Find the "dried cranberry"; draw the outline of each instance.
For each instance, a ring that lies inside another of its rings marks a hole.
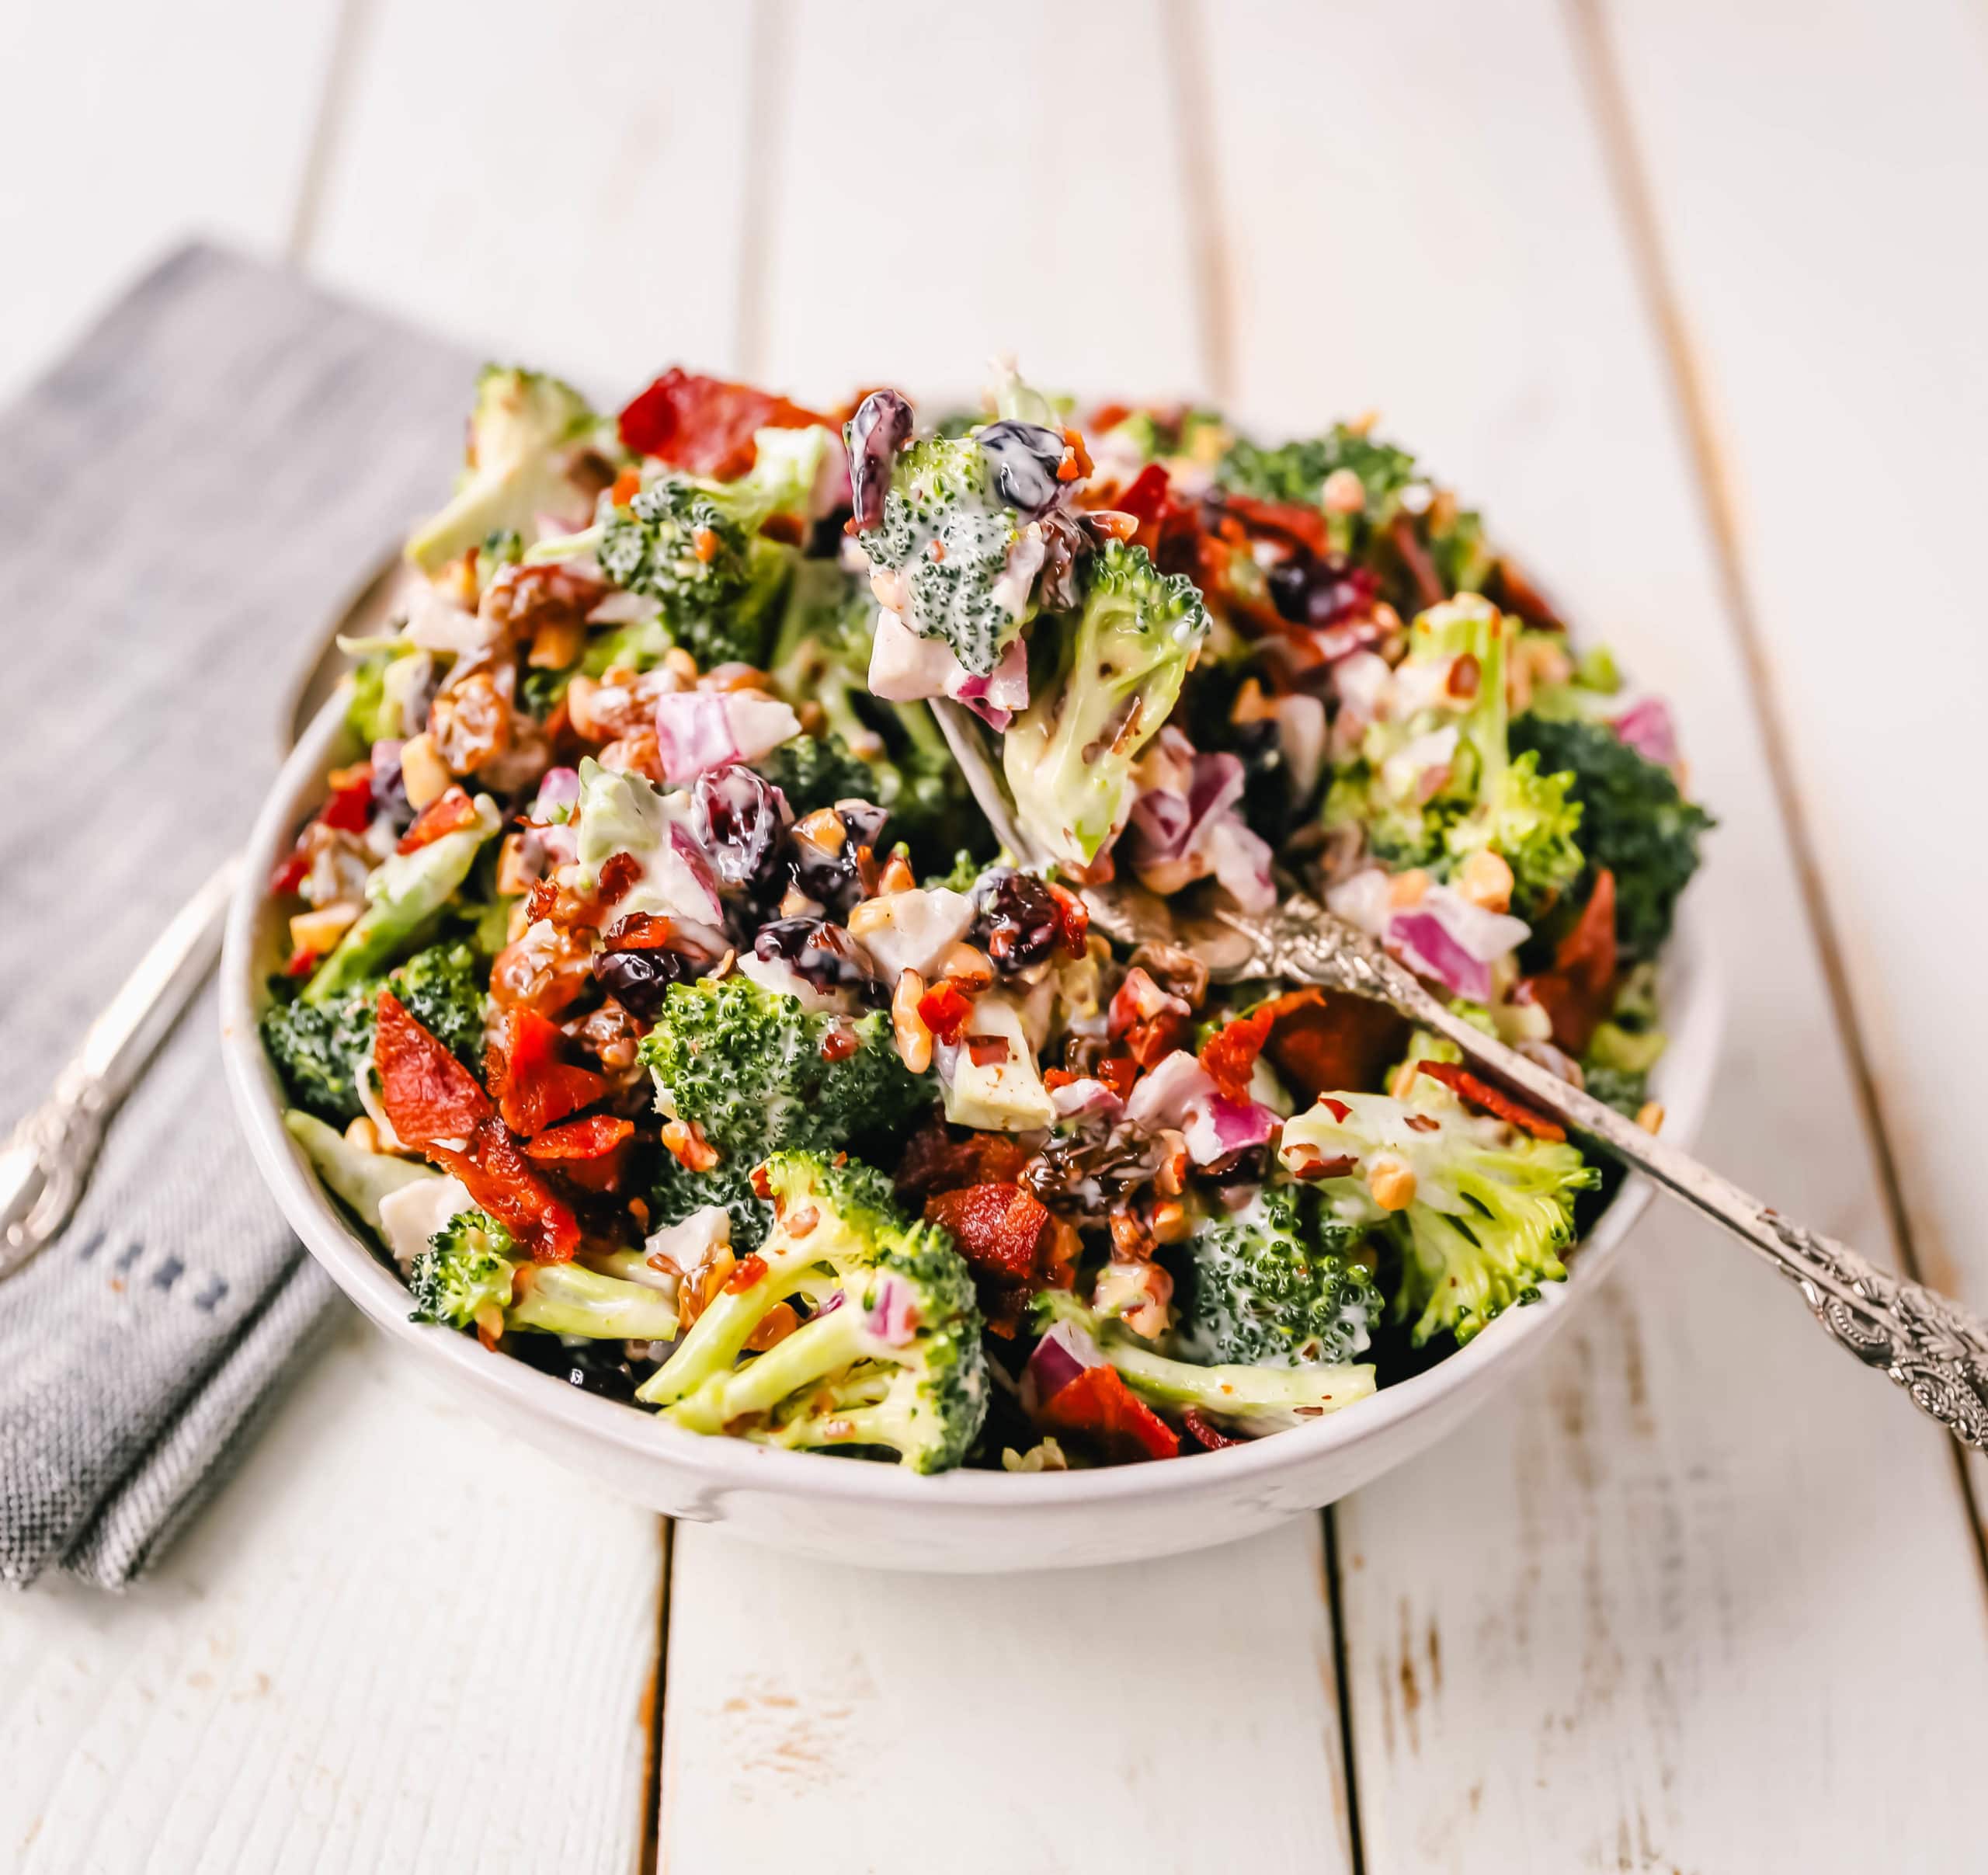
[[[870,990],[871,986],[853,940],[840,925],[825,920],[798,917],[776,920],[761,927],[754,941],[754,953],[760,960],[784,962],[815,988],[825,993],[842,989]]]
[[[416,814],[405,790],[401,763],[401,743],[398,741],[382,741],[374,743],[371,753],[371,799],[375,814],[386,816],[395,835],[405,831],[412,823]]]
[[[1326,627],[1371,607],[1377,589],[1374,576],[1365,569],[1354,566],[1336,553],[1319,557],[1301,548],[1269,571],[1268,583],[1273,603],[1281,617],[1296,624]]]
[[[910,438],[915,417],[911,405],[900,393],[887,388],[872,391],[860,403],[846,427],[845,440],[850,461],[854,520],[859,530],[872,530],[881,526],[896,454]]]
[[[693,832],[710,857],[721,880],[728,885],[745,886],[763,880],[787,816],[781,793],[752,769],[730,764],[700,775],[693,787]]]
[[[976,917],[972,932],[999,969],[1008,973],[1020,970],[1050,957],[1065,935],[1062,909],[1047,885],[1030,874],[1000,867],[983,875],[975,890]]]
[[[592,973],[596,981],[632,1014],[645,1021],[653,1021],[659,1012],[667,990],[672,984],[691,981],[710,968],[710,959],[667,948],[598,952],[592,961]]]
[[[888,817],[885,809],[853,798],[836,803],[836,811],[845,830],[845,837],[833,853],[791,831],[785,844],[788,875],[801,892],[836,914],[846,913],[872,882],[863,878],[862,855],[867,851],[874,858],[881,852],[881,840]]]

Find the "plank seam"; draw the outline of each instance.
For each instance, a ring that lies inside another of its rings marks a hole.
[[[1361,1822],[1348,1652],[1347,1647],[1336,1505],[1328,1505],[1320,1512],[1323,1535],[1323,1566],[1329,1618],[1333,1630],[1333,1657],[1343,1783],[1346,1793],[1347,1829],[1350,1875],[1365,1875],[1366,1865]]]
[[[673,1523],[667,1518],[658,1519],[658,1534],[661,1551],[655,1623],[655,1658],[648,1710],[640,1716],[647,1738],[647,1766],[644,1784],[643,1816],[637,1867],[639,1875],[661,1869],[660,1817],[662,1750],[669,1634],[670,1577],[673,1546]]]
[[[1833,1021],[1845,1052],[1860,1121],[1875,1160],[1886,1224],[1899,1265],[1914,1281],[1923,1281],[1902,1179],[1806,810],[1795,784],[1792,750],[1750,587],[1729,489],[1720,467],[1704,374],[1688,335],[1680,297],[1670,265],[1601,0],[1562,0],[1574,54],[1592,113],[1606,174],[1621,212],[1632,268],[1655,328],[1710,541],[1712,558],[1761,739],[1775,803],[1816,948]],[[1950,1440],[1955,1473],[1972,1531],[1984,1586],[1988,1588],[1988,1534],[1962,1448]]]
[[[293,266],[306,263],[316,238],[326,188],[349,110],[361,49],[370,31],[376,0],[342,0],[337,11],[317,112],[313,122],[285,254]]]
[[[1186,223],[1207,393],[1218,403],[1231,397],[1236,381],[1234,333],[1229,261],[1221,210],[1212,101],[1206,85],[1198,28],[1191,0],[1163,0],[1161,17],[1161,50],[1176,120],[1181,207]]]

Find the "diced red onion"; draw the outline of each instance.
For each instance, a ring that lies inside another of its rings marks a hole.
[[[799,721],[789,705],[760,694],[748,691],[690,691],[665,693],[656,697],[655,717],[659,758],[667,781],[679,784],[730,762],[756,760],[799,732]]]
[[[576,769],[568,767],[549,768],[542,778],[529,817],[533,820],[547,821],[558,808],[572,809],[576,806],[579,798],[579,781]]]
[[[888,701],[912,701],[945,695],[949,678],[965,673],[943,639],[922,637],[912,631],[893,611],[886,607],[878,613],[868,674],[868,687],[873,694]]]
[[[1648,697],[1639,699],[1610,724],[1618,739],[1649,760],[1667,767],[1675,766],[1680,757],[1673,723],[1667,704],[1660,697]]]
[[[1211,1164],[1233,1153],[1267,1142],[1277,1119],[1270,1110],[1253,1102],[1234,1102],[1223,1097],[1194,1055],[1176,1049],[1135,1084],[1124,1108],[1127,1118],[1149,1133],[1170,1128],[1181,1131],[1190,1158],[1198,1165]]]
[[[864,1325],[871,1335],[887,1346],[898,1347],[909,1342],[916,1331],[916,1317],[910,1285],[897,1276],[888,1274],[881,1277]]]
[[[1470,955],[1434,911],[1418,909],[1397,913],[1388,925],[1387,941],[1418,973],[1438,982],[1458,995],[1482,1004],[1490,1000],[1492,976],[1487,964]]]
[[[1006,730],[1017,712],[1026,708],[1028,701],[1028,663],[1026,645],[1019,636],[1010,641],[992,672],[984,677],[971,675],[954,659],[954,674],[948,673],[944,693],[966,704],[998,732]]]
[[[1051,1098],[1059,1119],[1095,1115],[1116,1119],[1124,1111],[1124,1101],[1108,1085],[1096,1078],[1083,1076],[1051,1090]]]
[[[1020,1389],[1024,1409],[1034,1412],[1089,1369],[1105,1364],[1104,1358],[1089,1332],[1077,1324],[1058,1320],[1048,1331],[1031,1354],[1024,1369]]]

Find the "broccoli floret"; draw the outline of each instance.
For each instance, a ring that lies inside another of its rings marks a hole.
[[[547,544],[536,558],[591,547],[607,578],[618,586],[659,601],[663,628],[704,666],[733,660],[758,665],[764,661],[777,607],[798,557],[794,548],[763,534],[761,527],[777,514],[806,518],[829,435],[816,425],[800,430],[766,430],[757,433],[755,466],[734,482],[720,482],[669,471],[650,482],[621,507],[604,505],[602,520],[586,533]]]
[[[408,1278],[415,1321],[478,1330],[491,1339],[501,1332],[536,1332],[601,1340],[674,1341],[679,1320],[673,1292],[651,1283],[602,1271],[581,1262],[539,1264],[523,1255],[505,1226],[481,1210],[455,1214],[415,1261]]]
[[[930,1473],[958,1465],[978,1431],[987,1407],[988,1386],[971,1276],[947,1233],[935,1225],[908,1221],[895,1208],[888,1179],[864,1166],[836,1167],[813,1153],[779,1153],[758,1175],[770,1196],[775,1220],[757,1255],[759,1272],[749,1284],[721,1289],[638,1397],[686,1429],[797,1448],[832,1446],[891,1451],[914,1470]],[[808,1320],[765,1352],[746,1358],[746,1342],[774,1307],[799,1301],[811,1310]]]
[[[430,575],[496,534],[513,531],[531,538],[543,514],[567,514],[584,507],[590,493],[575,475],[580,458],[613,446],[600,419],[576,390],[554,377],[522,369],[490,365],[479,375],[463,482],[449,504],[408,540],[408,558]]]
[[[1578,720],[1554,720],[1527,713],[1511,725],[1510,739],[1515,750],[1536,753],[1541,774],[1572,775],[1567,797],[1580,805],[1580,842],[1588,864],[1571,897],[1585,902],[1596,871],[1606,868],[1615,878],[1617,941],[1627,957],[1653,958],[1670,934],[1677,899],[1699,864],[1698,838],[1715,824],[1711,816],[1683,796],[1670,771],[1639,753],[1604,725]]]
[[[367,906],[310,978],[302,995],[305,1004],[322,1004],[384,969],[398,953],[413,943],[450,900],[467,876],[481,849],[500,829],[502,815],[490,796],[479,794],[474,799],[476,818],[470,825],[447,833],[410,853],[394,853],[374,869],[365,884]]]
[[[885,1133],[931,1095],[930,1081],[908,1073],[897,1053],[888,1014],[878,1011],[856,1018],[805,1010],[798,1000],[736,974],[670,986],[640,1056],[655,1080],[659,1109],[697,1128],[723,1160],[749,1165],[773,1151],[850,1149]]]
[[[1575,1198],[1600,1180],[1573,1146],[1528,1138],[1500,1121],[1471,1113],[1436,1080],[1418,1076],[1404,1099],[1348,1091],[1322,1097],[1319,1105],[1286,1123],[1279,1152],[1287,1168],[1301,1178],[1350,1161],[1349,1170],[1316,1181],[1327,1205],[1346,1222],[1378,1231],[1399,1252],[1402,1266],[1394,1312],[1397,1320],[1411,1321],[1410,1341],[1417,1348],[1444,1331],[1465,1342],[1507,1307],[1537,1299],[1540,1283],[1566,1278],[1559,1252],[1573,1240]],[[1392,1209],[1378,1203],[1371,1184],[1377,1174],[1389,1174],[1382,1184]]]
[[[1038,628],[1034,645],[1043,668],[1031,675],[1031,701],[1003,737],[1003,764],[1023,826],[1054,857],[1086,867],[1117,829],[1126,805],[1132,764],[1170,714],[1209,629],[1210,620],[1197,590],[1185,576],[1159,574],[1143,547],[1110,541],[1086,564],[1085,600],[1080,613]]]
[[[318,1004],[300,1000],[273,1005],[263,1015],[260,1026],[264,1042],[294,1102],[323,1118],[344,1124],[363,1112],[359,1081],[370,1069],[379,980],[367,980]],[[436,944],[417,954],[384,980],[416,1019],[471,1069],[480,1067],[484,1043],[484,996],[477,959],[467,944]]]
[[[1163,1356],[1119,1324],[1101,1317],[1069,1292],[1047,1290],[1036,1296],[1034,1306],[1037,1326],[1045,1329],[1060,1320],[1083,1330],[1133,1392],[1154,1406],[1177,1411],[1190,1408],[1235,1429],[1261,1435],[1284,1430],[1347,1407],[1375,1391],[1375,1370],[1371,1364],[1204,1365]]]
[[[877,791],[874,772],[870,765],[853,756],[841,736],[832,733],[823,737],[804,734],[793,738],[753,764],[767,781],[780,788],[797,818],[846,798],[870,799]]]
[[[1475,809],[1449,823],[1443,835],[1448,857],[1459,862],[1475,851],[1488,848],[1505,858],[1514,875],[1512,910],[1530,922],[1570,889],[1583,874],[1587,861],[1577,837],[1582,826],[1582,805],[1572,794],[1573,777],[1567,774],[1540,774],[1538,751],[1528,750],[1509,762],[1482,792]]]
[[[763,1240],[770,1223],[770,1212],[752,1186],[751,1160],[734,1157],[705,1173],[689,1172],[666,1153],[650,1196],[652,1226],[662,1226],[680,1222],[706,1207],[715,1205],[728,1212],[732,1219],[729,1240],[735,1253],[742,1255],[756,1249]]]
[[[1310,1188],[1293,1184],[1268,1185],[1242,1210],[1216,1216],[1197,1231],[1188,1246],[1193,1276],[1190,1314],[1180,1334],[1177,1351],[1190,1360],[1263,1366],[1343,1363],[1364,1351],[1380,1312],[1381,1299],[1366,1268],[1350,1257],[1361,1237],[1358,1229],[1326,1213]]]
[[[1369,511],[1378,513],[1416,478],[1413,454],[1342,424],[1335,426],[1323,437],[1295,440],[1269,449],[1244,439],[1234,442],[1218,466],[1217,480],[1221,487],[1262,499],[1312,506],[1319,506],[1326,478],[1340,469],[1350,469],[1361,479]]]
[[[997,463],[975,433],[959,438],[934,437],[915,442],[897,456],[880,526],[861,535],[860,542],[874,569],[897,576],[903,594],[899,614],[909,629],[923,636],[942,638],[967,671],[982,677],[992,672],[1028,614],[1029,594],[1005,579],[1011,553],[1021,540],[1025,518],[1001,492]]]

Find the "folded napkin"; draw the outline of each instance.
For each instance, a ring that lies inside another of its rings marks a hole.
[[[473,362],[459,353],[335,301],[280,271],[197,245],[172,255],[134,287],[51,373],[0,416],[0,801],[1,1132],[39,1099],[148,941],[247,830],[287,738],[290,698],[339,605],[449,476]],[[92,1181],[66,1233],[0,1290],[0,1580],[19,1587],[57,1561],[87,1581],[122,1587],[144,1570],[214,1488],[332,1304],[332,1289],[292,1237],[241,1146],[222,1078],[212,986],[188,1011],[112,1125]]]

